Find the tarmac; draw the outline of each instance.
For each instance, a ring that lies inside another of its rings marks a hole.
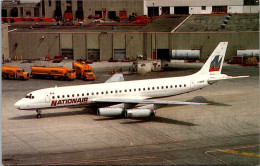
[[[98,74],[97,80],[90,82],[81,80],[67,81],[32,79],[26,81],[12,80],[2,80],[2,143],[3,165],[10,165],[19,164],[26,165],[62,165],[66,164],[81,165],[203,165],[216,165],[229,164],[258,165],[260,157],[259,146],[259,67],[253,66],[244,66],[224,64],[222,73],[234,76],[241,75],[250,75],[250,78],[227,80],[219,82],[200,90],[177,96],[161,99],[166,100],[203,102],[211,103],[211,105],[166,107],[158,109],[155,117],[137,119],[101,117],[96,115],[96,108],[63,108],[48,110],[43,110],[41,119],[36,119],[36,111],[19,111],[12,105],[31,91],[38,89],[56,86],[87,84],[103,82],[109,78],[108,69],[122,65],[128,67],[132,63],[108,63],[98,62],[99,64],[93,63],[94,69]],[[178,76],[192,74],[200,69],[203,63],[181,64],[171,64],[169,69],[159,72],[154,72],[141,75],[139,74],[125,75],[125,80],[130,80]]]

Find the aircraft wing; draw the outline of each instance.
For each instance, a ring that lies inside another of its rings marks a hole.
[[[157,104],[161,105],[159,104],[166,105],[201,105],[210,104],[208,103],[202,103],[190,102],[174,101],[169,101],[155,100],[151,100],[135,99],[123,99],[109,98],[105,98],[103,99],[97,99],[93,100],[93,102],[102,103],[128,103],[145,104]]]
[[[124,81],[124,78],[122,73],[117,73],[113,75],[104,83],[113,82],[119,82]]]

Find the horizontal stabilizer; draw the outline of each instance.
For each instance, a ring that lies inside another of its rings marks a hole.
[[[213,78],[209,78],[208,83],[210,84],[214,83],[218,81],[230,79],[242,78],[246,78],[250,76],[230,76],[224,75],[224,77],[214,78],[216,77]]]

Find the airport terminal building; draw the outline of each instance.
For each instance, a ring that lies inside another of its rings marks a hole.
[[[103,17],[105,16],[109,19],[114,19],[120,15],[120,11],[126,11],[126,15],[146,15],[150,17],[163,15],[166,14],[213,14],[230,13],[228,12],[237,13],[258,13],[259,9],[258,10],[259,1],[257,0],[188,0],[42,0],[38,3],[20,3],[20,0],[6,0],[2,2],[2,16],[7,17],[7,16],[18,17],[52,17],[50,18],[64,17],[64,12],[71,12],[73,19],[82,19],[99,14]]]
[[[81,18],[87,18],[91,15],[100,14],[101,16],[106,15],[109,19],[113,19],[119,16],[120,11],[126,11],[127,15],[133,15],[131,14],[142,15],[146,15],[150,17],[162,15],[167,14],[216,14],[232,12],[233,13],[258,13],[258,1],[253,2],[246,0],[186,0],[97,0],[45,0],[41,0],[41,15],[47,17],[63,17],[64,11],[71,11],[73,15],[74,19]]]

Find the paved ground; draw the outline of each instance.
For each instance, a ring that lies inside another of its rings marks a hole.
[[[174,164],[182,165],[221,164],[236,164],[255,165],[259,164],[259,72],[259,67],[248,67],[225,65],[222,72],[232,75],[250,75],[250,78],[228,80],[220,82],[201,90],[178,96],[166,98],[165,100],[194,101],[200,102],[205,101],[212,103],[212,105],[198,106],[166,107],[158,110],[155,117],[141,119],[109,118],[96,116],[95,108],[57,109],[43,111],[43,119],[35,119],[36,113],[29,111],[20,111],[14,108],[13,104],[27,93],[34,90],[47,87],[100,82],[104,82],[109,76],[106,71],[100,74],[96,82],[88,82],[80,80],[70,81],[63,81],[32,79],[27,81],[3,80],[2,85],[3,92],[2,97],[2,116],[3,164],[21,164],[25,165],[40,164],[89,164],[94,165],[99,164],[136,165],[147,164],[151,165]],[[202,64],[176,64],[172,70],[141,75],[126,75],[124,79],[128,80],[176,76],[189,74],[198,70]]]

